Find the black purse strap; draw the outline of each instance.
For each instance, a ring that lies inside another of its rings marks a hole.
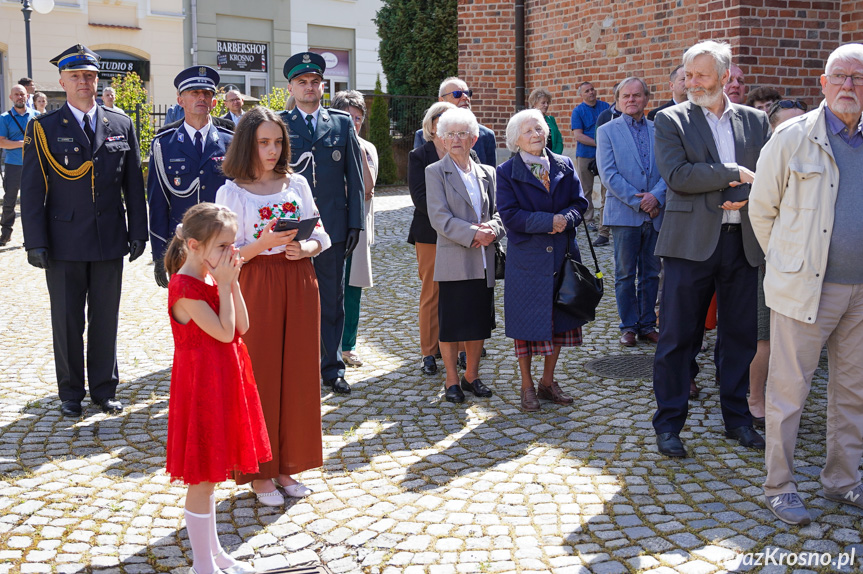
[[[588,243],[595,267],[595,275],[597,278],[601,278],[604,276],[600,270],[597,257],[596,256],[593,244],[587,226],[586,221],[582,218],[582,223],[584,227],[585,233],[587,237]],[[567,248],[566,255],[570,257],[570,246],[574,237],[571,237],[567,244]],[[575,229],[573,235],[577,234],[577,229]]]

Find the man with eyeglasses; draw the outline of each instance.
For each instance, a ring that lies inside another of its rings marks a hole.
[[[863,509],[860,463],[863,456],[863,256],[863,192],[863,44],[845,44],[831,53],[820,81],[825,98],[819,107],[780,126],[763,150],[750,196],[750,218],[755,235],[766,254],[765,297],[771,312],[771,353],[766,396],[766,476],[764,487],[766,506],[781,520],[792,525],[806,525],[812,520],[797,492],[797,483],[794,473],[794,451],[803,408],[825,343],[828,349],[829,379],[827,390],[826,461],[821,476],[824,498]]]
[[[473,91],[469,89],[467,83],[456,77],[448,77],[440,83],[438,101],[449,102],[458,107],[470,110]],[[477,155],[481,163],[494,167],[497,165],[496,158],[497,143],[494,131],[479,123],[479,137],[472,149]],[[425,143],[422,128],[415,133],[414,150],[421,146]]]
[[[244,101],[239,91],[235,89],[230,89],[225,96],[225,101],[228,111],[222,118],[232,121],[236,126],[243,114],[243,109]]]

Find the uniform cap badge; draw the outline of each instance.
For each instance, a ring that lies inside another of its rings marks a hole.
[[[200,76],[206,76],[206,71],[207,71],[205,67],[199,67],[198,71]]]
[[[310,57],[308,54],[304,54],[302,59],[303,63],[309,63],[311,62]]]

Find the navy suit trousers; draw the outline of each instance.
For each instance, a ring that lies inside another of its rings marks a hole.
[[[337,242],[314,258],[314,265],[319,287],[321,311],[321,374],[323,381],[345,376],[345,364],[342,358],[342,350],[341,346],[345,320],[344,301],[345,269],[345,242]]]
[[[742,234],[739,226],[724,226],[714,253],[705,262],[669,257],[663,258],[665,277],[660,306],[662,315],[654,365],[654,390],[658,407],[652,422],[657,433],[681,432],[687,418],[691,362],[704,330],[704,320],[714,289],[717,293],[718,323],[716,367],[720,377],[719,391],[722,414],[726,430],[753,425],[746,398],[749,384],[749,366],[755,354],[757,330],[757,268],[748,264],[743,248]]]

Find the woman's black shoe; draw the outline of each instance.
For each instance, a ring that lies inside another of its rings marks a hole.
[[[423,374],[428,375],[433,375],[437,373],[437,366],[436,361],[434,356],[424,356],[422,362],[422,370]]]
[[[457,362],[458,367],[462,369],[466,369],[466,351],[461,351],[463,352],[459,352]]]
[[[486,387],[482,381],[478,378],[472,382],[468,382],[463,376],[461,379],[461,388],[465,391],[472,392],[475,396],[483,398],[492,397],[492,391]]]
[[[446,388],[445,393],[445,399],[450,402],[455,403],[463,403],[465,400],[465,396],[458,384]]]

